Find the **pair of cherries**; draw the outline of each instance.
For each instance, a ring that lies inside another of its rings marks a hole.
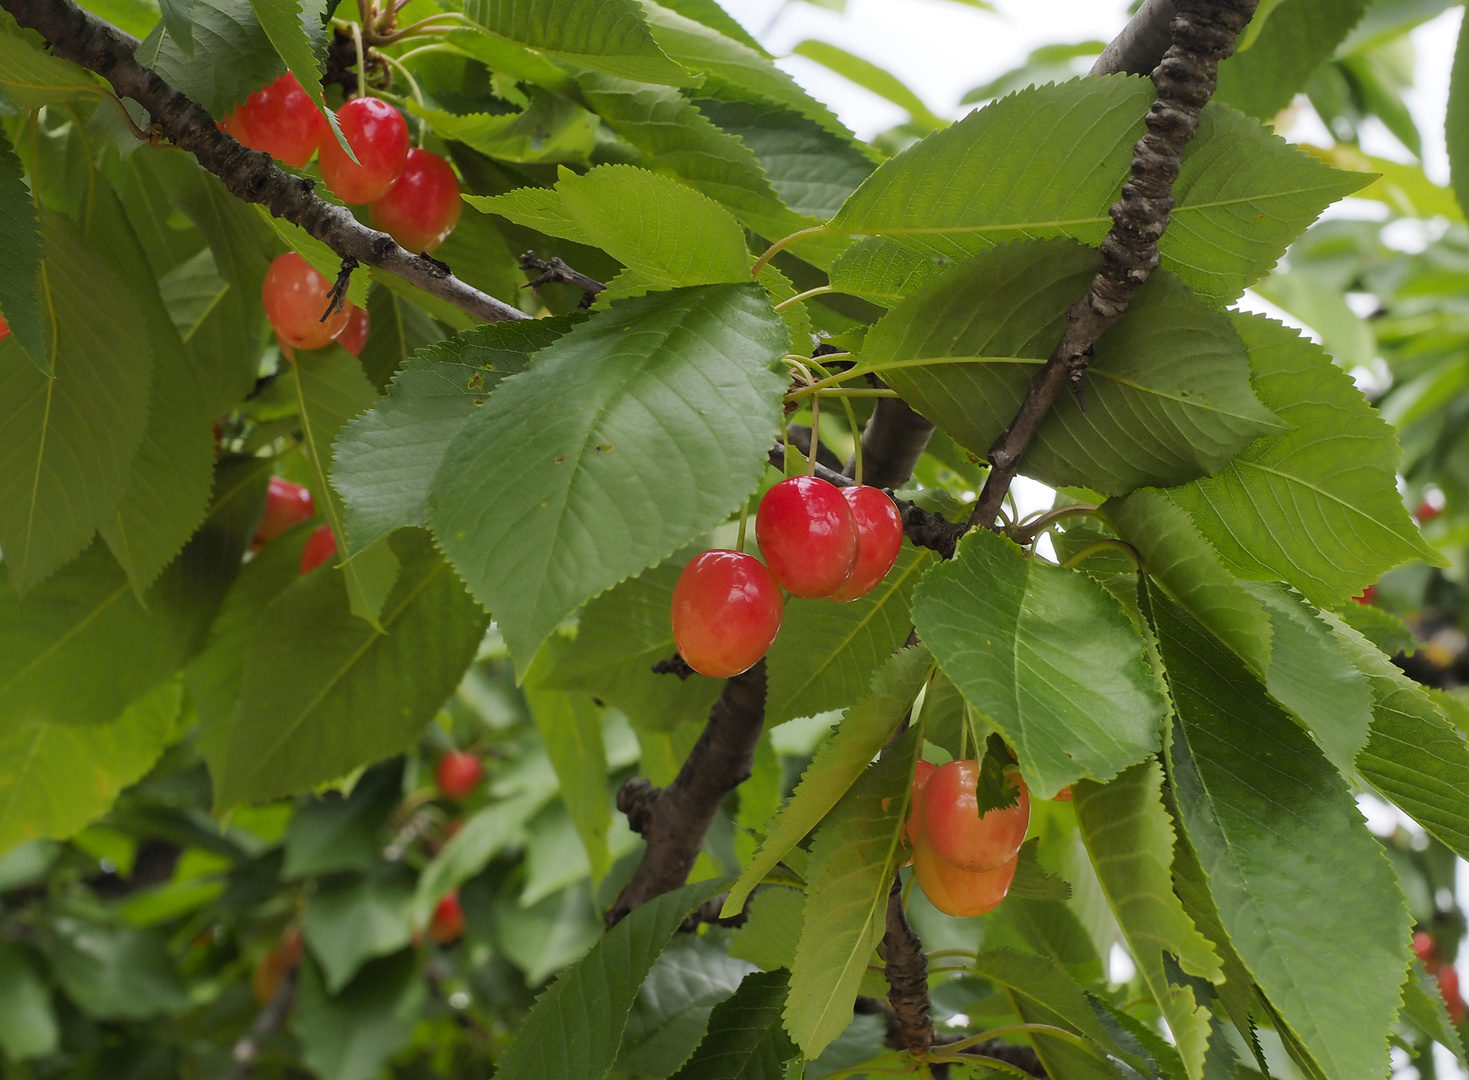
[[[443,157],[421,148],[410,148],[409,128],[399,110],[378,98],[351,98],[337,113],[339,127],[357,159],[355,163],[344,151],[322,115],[293,74],[287,73],[251,96],[219,126],[245,146],[268,153],[297,169],[318,153],[320,171],[329,189],[347,204],[369,204],[371,223],[411,252],[429,252],[438,247],[455,227],[462,211],[459,181]]]
[[[370,318],[365,310],[349,302],[341,310],[322,318],[329,305],[332,283],[296,252],[289,252],[276,258],[268,269],[262,284],[262,301],[266,315],[287,358],[292,360],[296,349],[320,349],[335,341],[355,357],[360,357],[370,332]]]
[[[314,500],[309,490],[303,486],[277,477],[270,477],[264,511],[251,546],[251,551],[257,551],[295,525],[315,516]],[[337,542],[330,526],[323,524],[312,533],[303,546],[300,563],[300,573],[304,576],[332,558],[338,551]]]
[[[896,561],[903,539],[902,519],[892,499],[880,489],[866,486],[839,488],[816,477],[802,476],[782,480],[762,497],[756,520],[756,537],[765,562],[741,551],[717,550],[701,553],[686,565],[675,588],[671,614],[675,644],[686,663],[697,672],[714,677],[728,677],[747,670],[765,655],[779,630],[783,614],[782,587],[797,597],[852,601],[866,594],[884,579]]]
[[[1018,789],[1016,806],[978,813],[977,787],[981,765],[975,760],[956,760],[939,767],[920,759],[913,778],[910,811],[904,832],[910,845],[915,876],[926,897],[938,910],[956,917],[980,916],[996,907],[1006,897],[1018,866],[1018,854],[1029,825],[1030,805],[1027,786],[1017,774],[1012,778]]]

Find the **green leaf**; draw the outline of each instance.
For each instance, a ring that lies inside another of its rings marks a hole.
[[[1169,755],[1170,779],[1187,837],[1203,867],[1222,926],[1251,976],[1305,1050],[1334,1078],[1376,1077],[1387,1071],[1388,1036],[1398,1012],[1410,919],[1394,874],[1378,842],[1368,832],[1345,782],[1307,736],[1250,676],[1244,666],[1187,615],[1159,596],[1151,604],[1176,713]]]
[[[1073,891],[1071,884],[1057,874],[1048,873],[1041,865],[1038,858],[1039,837],[1032,837],[1023,843],[1018,854],[1018,863],[1008,896],[1023,900],[1050,902],[1062,902],[1070,899]],[[1091,953],[1096,952],[1088,946]]]
[[[632,0],[472,0],[465,9],[470,18],[496,34],[578,67],[640,82],[678,86],[687,85],[693,76],[661,51],[650,32],[641,7]]]
[[[712,939],[679,934],[658,959],[646,977],[629,1014],[613,1075],[668,1076],[687,1061],[704,1035],[714,1008],[735,994],[742,980],[751,972],[751,965],[728,956],[720,943]]]
[[[1436,979],[1428,974],[1421,962],[1415,959],[1404,989],[1404,1015],[1426,1034],[1451,1051],[1462,1067],[1467,1062],[1462,1038],[1447,1013],[1445,999],[1438,987]]]
[[[526,689],[526,701],[559,780],[562,799],[585,848],[594,882],[599,882],[611,866],[607,845],[611,814],[606,781],[607,763],[602,737],[602,711],[588,694]]]
[[[746,976],[735,995],[715,1007],[710,1017],[708,1031],[692,1058],[675,1075],[674,1080],[784,1080],[786,1063],[798,1054],[783,1028],[781,1019],[788,993],[788,974],[782,971],[752,973]]]
[[[586,848],[564,803],[558,800],[547,806],[530,824],[527,831],[525,867],[527,872],[520,898],[521,905],[529,906],[581,880],[591,878],[592,867]],[[638,847],[638,836],[631,831],[624,815],[612,816],[607,838],[608,858],[612,865]],[[608,812],[611,817],[612,799],[608,796]]]
[[[305,790],[347,774],[358,765],[392,755],[408,747],[454,689],[480,643],[487,619],[471,600],[421,531],[406,531],[391,539],[402,569],[384,607],[381,634],[350,614],[343,575],[325,570],[305,576],[276,598],[262,615],[246,651],[241,696],[226,739],[207,758],[215,784],[216,806],[222,809]]]
[[[1210,942],[1195,928],[1173,891],[1171,876],[1175,838],[1173,823],[1161,800],[1163,771],[1156,759],[1137,764],[1106,785],[1080,782],[1073,789],[1078,824],[1103,890],[1146,983],[1163,1012],[1191,1077],[1202,1078],[1210,1031],[1207,1001],[1196,1001],[1191,988],[1170,984],[1165,968],[1164,955],[1173,954],[1185,972],[1221,983],[1225,976]]]
[[[852,1008],[871,957],[884,932],[888,896],[903,858],[901,839],[908,810],[912,775],[921,742],[921,730],[914,727],[854,783],[825,819],[812,842],[807,877],[809,884],[803,915],[803,928],[791,968],[790,993],[784,1012],[786,1029],[808,1059],[816,1057],[848,1027],[852,1019]]]
[[[844,77],[859,86],[905,109],[916,126],[932,131],[945,127],[946,123],[932,112],[919,97],[898,78],[885,69],[825,41],[806,39],[792,47],[792,53],[813,61]]]
[[[1013,776],[1014,762],[1002,738],[996,733],[991,732],[987,739],[984,752],[979,755],[979,770],[976,783],[976,811],[981,817],[993,810],[1007,809],[1018,805],[1019,786]]]
[[[253,204],[253,208],[262,224],[269,228],[279,242],[298,254],[329,281],[335,281],[342,266],[342,259],[325,243],[292,222],[273,216],[262,204]],[[358,265],[351,273],[346,295],[350,302],[359,306],[366,305],[372,277],[369,267]],[[451,310],[458,310],[444,301]]]
[[[385,288],[380,286],[370,289],[367,310],[371,324],[371,333],[360,357],[365,373],[379,392],[385,392],[391,379],[414,352],[444,339],[444,331],[421,309]],[[495,324],[507,327],[515,323]]]
[[[932,657],[920,646],[902,649],[871,676],[869,694],[845,716],[832,737],[818,745],[814,757],[792,795],[771,824],[760,847],[730,891],[722,912],[726,915],[740,912],[748,895],[781,860],[836,808],[863,775],[865,769],[898,727],[932,669]]]
[[[9,1059],[16,1062],[52,1054],[56,1051],[59,1039],[59,1028],[52,1001],[50,987],[22,949],[8,942],[0,942],[0,1048]]]
[[[51,374],[44,336],[38,287],[42,260],[42,244],[39,225],[30,192],[23,180],[23,167],[4,134],[0,134],[0,250],[6,251],[6,259],[0,269],[0,311],[17,343],[46,374]]]
[[[176,43],[181,55],[191,59],[194,55],[193,32],[192,18],[190,13],[188,0],[159,0],[164,27]]]
[[[524,844],[526,823],[555,792],[546,792],[542,794],[520,795],[488,806],[472,815],[420,875],[413,907],[413,921],[416,926],[426,926],[437,901],[452,890],[476,875],[501,851]]]
[[[1118,601],[1089,576],[1028,557],[1011,540],[980,529],[963,538],[956,558],[931,570],[915,592],[913,615],[918,634],[969,703],[993,723],[1015,750],[1032,799],[1047,799],[1079,777],[1108,780],[1157,749],[1166,707],[1163,692],[1146,659],[1143,640]]]
[[[594,150],[599,123],[596,116],[561,95],[533,91],[529,107],[517,113],[472,113],[460,116],[440,109],[425,108],[412,101],[408,103],[409,112],[425,120],[436,135],[445,139],[460,142],[496,160],[526,163],[585,162]]]
[[[139,779],[149,770],[175,735],[183,697],[182,683],[176,680],[162,683],[128,708],[110,724],[81,726],[13,717],[0,737],[0,854],[36,838],[66,839],[109,809],[121,790]]]
[[[1370,641],[1379,649],[1390,656],[1403,652],[1410,654],[1417,648],[1417,641],[1412,629],[1400,617],[1377,606],[1350,600],[1331,608],[1334,614]]]
[[[324,0],[305,0],[303,8],[303,0],[248,0],[261,27],[279,57],[298,81],[317,108],[322,112],[340,145],[352,156],[352,152],[341,133],[335,114],[327,105],[323,94],[322,67],[317,54],[317,44],[312,39],[312,29],[321,28]],[[173,33],[171,22],[168,30]]]
[[[729,955],[747,960],[765,971],[789,968],[794,959],[801,931],[804,893],[797,889],[773,885],[760,888],[746,905],[747,922],[732,936]]]
[[[1469,26],[1461,23],[1458,41],[1453,61],[1445,122],[1445,136],[1450,164],[1451,182],[1461,210],[1469,206],[1469,44]]]
[[[496,948],[524,971],[527,986],[542,986],[551,975],[581,959],[603,934],[601,914],[594,905],[589,881],[555,894],[528,908],[521,907],[517,899],[505,895],[495,900],[493,910],[493,941]],[[465,906],[467,932],[471,938],[477,936],[475,914],[476,896],[489,878],[478,878],[465,887],[460,899]]]
[[[1055,486],[1078,485],[1115,495],[1146,485],[1178,482],[1216,472],[1255,437],[1282,430],[1284,425],[1262,407],[1249,385],[1249,358],[1225,316],[1205,308],[1175,277],[1159,272],[1141,287],[1124,318],[1100,339],[1085,382],[1086,408],[1070,394],[1059,400],[1041,424],[1025,456],[1025,473]],[[1050,355],[1065,328],[1067,309],[1084,293],[1098,266],[1098,253],[1079,244],[1059,241],[1009,244],[981,254],[929,280],[870,330],[863,344],[861,366],[875,370],[914,407],[971,450],[984,454],[1011,421],[1032,377]]]
[[[281,870],[281,878],[287,881],[351,870],[367,870],[380,862],[383,845],[379,835],[402,800],[402,769],[400,763],[390,762],[368,768],[353,785],[349,796],[333,790],[298,807],[292,817],[284,839],[284,863]]]
[[[1230,318],[1251,355],[1254,387],[1263,403],[1294,429],[1254,441],[1220,472],[1169,492],[1189,512],[1231,571],[1243,578],[1287,581],[1320,607],[1328,607],[1359,593],[1394,564],[1417,558],[1442,566],[1442,557],[1421,539],[1397,491],[1395,478],[1400,455],[1392,430],[1366,402],[1348,374],[1335,367],[1321,349],[1292,330],[1262,316],[1234,314]]]
[[[190,1005],[187,993],[168,953],[165,938],[161,932],[126,926],[111,927],[60,917],[52,922],[56,935],[50,946],[51,971],[69,997],[86,1013],[99,1020],[144,1020],[164,1014],[180,1013]]]
[[[1264,607],[1223,567],[1218,556],[1188,514],[1162,492],[1145,488],[1106,502],[1101,511],[1118,536],[1136,549],[1147,572],[1163,586],[1174,600],[1237,653],[1258,678],[1270,671],[1272,622]]]
[[[912,626],[910,607],[914,586],[934,560],[928,551],[906,546],[888,577],[864,597],[846,603],[792,598],[787,602],[780,632],[768,655],[767,727],[773,727],[793,718],[811,716],[847,706],[864,696],[874,672],[906,641]]]
[[[161,21],[137,48],[137,59],[218,119],[222,119],[250,95],[283,74],[285,68],[271,40],[257,18],[249,0],[192,0],[189,7],[192,20],[192,53],[183,48]]]
[[[1263,120],[1272,120],[1305,86],[1316,69],[1334,53],[1371,4],[1369,0],[1291,0],[1276,7],[1254,37],[1247,28],[1244,40],[1249,44],[1219,65],[1217,98]]]
[[[306,941],[321,966],[328,993],[338,994],[368,960],[397,952],[411,942],[410,910],[415,886],[413,874],[399,864],[380,863],[365,874],[319,882],[308,903],[302,929]]]
[[[288,1027],[301,1042],[301,1060],[322,1080],[374,1080],[382,1074],[389,1059],[410,1041],[426,1001],[426,983],[419,972],[415,951],[406,949],[394,955],[371,962],[338,996],[329,996],[314,964],[302,964],[298,999]]]
[[[730,515],[758,485],[766,451],[778,432],[783,379],[771,366],[785,351],[788,333],[755,284],[696,287],[620,302],[546,348],[526,371],[505,381],[464,427],[446,453],[430,490],[430,521],[439,544],[478,599],[493,611],[513,655],[524,665],[551,630],[590,598],[663,559]]]
[[[46,252],[43,274],[45,320],[51,327],[47,366],[55,375],[48,379],[10,337],[0,342],[0,542],[12,587],[23,595],[85,549],[100,522],[116,510],[147,421],[152,355],[145,322],[128,301],[127,291],[106,262],[64,217],[48,213],[43,222]],[[107,387],[105,398],[97,396],[97,387]]]
[[[540,1080],[544,1077],[574,1077],[597,1080],[605,1077],[616,1059],[624,1027],[639,986],[686,916],[724,884],[716,879],[688,886],[642,904],[607,933],[578,965],[563,974],[537,1001],[526,1019],[515,1042],[497,1063],[496,1076],[502,1080]]]
[[[17,33],[8,14],[0,23],[0,88],[24,110],[98,95],[101,91],[99,84],[86,69],[70,61],[48,54]]]

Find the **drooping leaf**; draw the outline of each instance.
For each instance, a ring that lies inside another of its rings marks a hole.
[[[788,994],[788,973],[783,971],[753,973],[746,976],[735,995],[715,1007],[710,1017],[708,1031],[692,1058],[674,1075],[675,1080],[784,1080],[786,1063],[796,1057],[797,1051],[782,1027],[782,1014]]]
[[[300,1042],[302,1060],[322,1080],[372,1080],[381,1074],[389,1058],[409,1042],[422,1011],[427,987],[419,971],[415,951],[408,949],[372,962],[339,995],[329,996],[315,964],[302,964],[298,999],[288,1024]]]
[[[600,881],[610,867],[607,839],[612,819],[606,781],[607,764],[602,735],[602,711],[587,693],[527,689],[527,703],[560,782],[561,796],[586,851],[594,883]]]
[[[1248,29],[1243,40],[1249,44],[1219,65],[1217,98],[1267,122],[1288,106],[1298,92],[1302,91],[1317,68],[1329,58],[1371,5],[1370,0],[1290,0],[1274,8],[1253,36]]]
[[[334,878],[319,883],[308,904],[302,930],[307,944],[320,964],[328,993],[338,994],[368,960],[394,953],[408,945],[411,939],[410,908],[414,893],[414,877],[404,867],[380,862],[365,874]]]
[[[945,125],[909,87],[889,71],[861,57],[855,55],[829,42],[809,39],[797,43],[792,49],[792,53],[813,61],[906,110],[912,123],[927,130],[937,130]]]
[[[137,48],[137,58],[175,88],[206,109],[215,119],[222,119],[250,95],[282,74],[286,70],[271,40],[257,18],[249,0],[195,0],[189,5],[192,19],[192,53],[186,52],[162,21]]]
[[[646,977],[630,1010],[614,1074],[658,1076],[671,1074],[687,1061],[705,1033],[714,1009],[733,995],[751,970],[751,964],[728,956],[720,944],[710,939],[680,935],[662,953]]]
[[[1057,903],[1070,899],[1073,892],[1072,885],[1059,875],[1047,872],[1038,861],[1039,837],[1033,837],[1023,843],[1017,856],[1018,861],[1016,871],[1007,897],[1025,900]]]
[[[414,352],[444,339],[444,332],[425,312],[386,288],[378,287],[370,289],[367,310],[371,323],[371,333],[360,357],[364,370],[370,381],[380,393],[386,392],[391,379]]]
[[[51,374],[43,330],[38,288],[42,258],[42,245],[39,224],[29,191],[22,178],[22,166],[5,135],[0,133],[0,249],[8,253],[0,270],[0,311],[17,343],[46,374]]]
[[[661,560],[728,516],[754,490],[779,426],[779,403],[784,381],[770,366],[784,352],[788,333],[756,285],[722,285],[685,289],[621,302],[556,341],[524,372],[505,381],[463,428],[446,453],[430,491],[430,522],[440,545],[478,598],[494,612],[513,654],[524,664],[553,627],[593,596]]]
[[[801,932],[804,895],[800,890],[772,885],[761,888],[746,905],[747,922],[732,936],[729,955],[750,961],[765,972],[789,967],[793,961]]]
[[[27,955],[16,945],[4,941],[0,946],[0,1048],[8,1058],[18,1062],[55,1053],[59,1040],[59,1027],[48,983]]]
[[[67,917],[52,922],[56,934],[50,950],[51,969],[68,996],[88,1014],[99,1019],[140,1020],[183,1011],[189,1004],[187,993],[167,950],[166,939],[160,931],[124,925],[114,927]]]
[[[595,115],[560,94],[533,92],[529,106],[518,113],[474,113],[459,115],[409,102],[410,112],[425,119],[437,136],[462,143],[496,160],[526,163],[546,162],[550,163],[585,162],[595,147],[599,121]]]
[[[1451,1051],[1462,1068],[1466,1063],[1466,1055],[1462,1039],[1447,1012],[1445,999],[1437,984],[1437,980],[1428,974],[1420,961],[1415,960],[1404,988],[1404,1015],[1426,1034]]]
[[[471,0],[465,12],[482,26],[496,34],[578,67],[636,81],[674,86],[687,85],[693,76],[663,53],[650,32],[643,11],[634,0]]]

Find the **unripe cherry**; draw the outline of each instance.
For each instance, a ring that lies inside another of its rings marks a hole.
[[[314,531],[303,546],[300,562],[300,573],[305,576],[333,557],[338,551],[336,539],[329,525],[322,525]]]
[[[830,483],[811,476],[799,476],[782,480],[763,495],[756,518],[756,534],[761,553],[777,581],[796,597],[817,598],[830,596],[846,582],[858,559],[859,531],[850,507],[840,490]]]
[[[349,316],[346,325],[335,341],[354,357],[360,357],[370,334],[370,318],[367,310],[349,302],[346,306]]]
[[[829,597],[836,602],[854,600],[868,593],[887,576],[895,563],[901,550],[904,533],[902,518],[891,497],[878,488],[863,485],[844,488],[840,490],[850,507],[859,532],[859,543],[857,560],[846,582]]]
[[[765,655],[778,632],[783,614],[783,600],[777,583],[767,567],[750,554],[726,550],[712,550],[697,555],[684,568],[674,590],[671,611],[673,635],[678,652],[694,671],[717,678],[731,677],[749,669]]]
[[[267,317],[282,342],[294,349],[322,349],[340,334],[348,322],[349,312],[345,309],[321,319],[329,304],[332,284],[296,252],[288,252],[274,260],[267,271],[262,287],[262,299]]]
[[[1030,816],[1028,788],[1018,775],[1012,778],[1019,788],[1016,806],[979,815],[976,789],[981,766],[975,760],[951,761],[939,768],[929,780],[924,791],[923,828],[936,853],[945,860],[964,870],[975,872],[995,870],[1015,857],[1024,839]]]
[[[436,786],[443,797],[456,801],[461,800],[473,792],[483,778],[483,767],[479,758],[473,754],[459,751],[450,751],[440,758],[435,771]]]
[[[314,501],[310,491],[303,486],[272,475],[269,481],[264,510],[254,538],[255,545],[260,546],[270,542],[293,526],[314,516],[315,512]]]
[[[461,189],[454,171],[442,157],[424,149],[415,148],[409,151],[402,174],[385,195],[370,205],[370,219],[374,228],[389,234],[403,247],[413,253],[432,252],[447,238],[459,221],[462,210]]]
[[[293,167],[304,166],[316,152],[323,138],[331,137],[326,120],[292,73],[288,72],[269,85],[256,92],[225,121],[225,129],[239,141],[253,149],[263,151]]]
[[[344,202],[351,204],[373,203],[385,195],[403,171],[409,150],[410,136],[406,121],[396,108],[377,98],[353,98],[337,112],[339,125],[360,164],[354,164],[330,131],[320,141],[319,164],[323,178],[329,189]]]
[[[464,919],[457,889],[444,896],[435,907],[428,929],[429,935],[439,945],[448,945],[459,939],[464,933]]]
[[[940,911],[955,917],[969,917],[982,915],[995,908],[1007,895],[1018,865],[1018,856],[993,870],[976,872],[967,871],[948,862],[936,853],[927,835],[921,835],[913,850],[914,874],[926,897]]]

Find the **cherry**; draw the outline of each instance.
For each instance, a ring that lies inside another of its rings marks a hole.
[[[348,302],[347,307],[349,317],[346,325],[335,341],[354,357],[360,357],[370,334],[370,318],[366,310]]]
[[[904,829],[910,847],[916,845],[923,830],[923,818],[922,814],[923,794],[927,783],[937,769],[936,765],[920,758],[916,764],[911,786],[909,817]]]
[[[977,872],[967,871],[948,862],[935,851],[927,835],[920,835],[913,852],[914,873],[923,892],[935,908],[951,916],[966,917],[981,915],[993,909],[1004,899],[1013,880],[1018,863],[1018,856],[992,870]]]
[[[336,113],[342,132],[360,164],[354,164],[329,130],[320,141],[319,164],[322,175],[329,189],[347,204],[372,203],[383,197],[403,172],[409,149],[409,131],[403,116],[392,106],[377,98],[353,98]]]
[[[807,475],[782,480],[763,495],[756,518],[756,534],[761,552],[777,581],[794,595],[803,598],[822,598],[835,593],[847,580],[857,562],[860,534],[849,504],[838,488],[823,480]]]
[[[251,95],[225,122],[225,129],[245,146],[265,152],[291,166],[300,168],[309,161],[323,139],[332,137],[325,119],[302,87],[295,75],[288,72],[272,83]]]
[[[902,518],[891,497],[878,488],[862,485],[840,489],[848,504],[858,527],[859,541],[857,561],[848,579],[829,598],[835,601],[850,601],[865,595],[884,579],[895,563],[900,552],[904,534]]]
[[[1412,938],[1412,947],[1416,956],[1432,971],[1435,965],[1437,950],[1436,943],[1432,935],[1425,931],[1416,931]]]
[[[334,534],[329,525],[322,525],[314,531],[303,546],[300,562],[300,572],[303,576],[310,573],[335,555],[338,549]]]
[[[439,945],[448,945],[460,938],[464,931],[464,920],[457,889],[445,895],[437,904],[432,915],[428,929],[429,936]]]
[[[1450,1018],[1457,1025],[1465,1019],[1467,1009],[1460,992],[1460,980],[1456,969],[1450,965],[1445,965],[1436,973],[1436,979]]]
[[[1425,499],[1424,499],[1412,515],[1420,525],[1424,525],[1432,521],[1442,514],[1442,508]]]
[[[1073,788],[1069,785],[1059,791],[1052,797],[1052,801],[1059,802],[1069,802],[1073,801]]]
[[[217,122],[217,127],[243,145],[248,147],[250,143],[250,137],[247,130],[246,120],[241,107],[228,115],[223,121]]]
[[[293,348],[316,349],[325,347],[344,330],[350,314],[344,309],[322,320],[322,313],[327,310],[332,284],[296,252],[288,252],[274,260],[266,273],[262,288],[262,299],[267,317],[280,339]]]
[[[313,497],[308,489],[298,484],[272,476],[269,481],[264,511],[253,540],[257,548],[273,540],[293,526],[314,516],[315,510]]]
[[[433,251],[447,238],[457,224],[462,210],[461,189],[454,171],[445,159],[430,151],[416,148],[409,151],[402,174],[385,195],[370,205],[370,216],[373,227],[388,233],[403,247],[413,253]]]
[[[299,962],[303,954],[304,946],[300,931],[291,927],[283,935],[279,944],[260,959],[252,973],[252,988],[257,1000],[263,1004],[272,1000],[286,978]]]
[[[450,751],[440,759],[436,768],[435,777],[437,788],[444,798],[457,801],[463,799],[475,790],[483,776],[483,768],[479,758],[472,754],[458,751]]]
[[[726,550],[713,550],[699,554],[685,566],[676,585],[672,601],[671,618],[675,644],[681,656],[695,671],[717,678],[731,677],[750,668],[767,652],[780,627],[784,603],[775,578],[764,564],[749,554]]]
[[[1353,598],[1357,602],[1361,604],[1368,605],[1374,603],[1376,592],[1376,584],[1371,584],[1366,587],[1361,594]]]
[[[974,872],[995,870],[1015,857],[1023,841],[1029,823],[1030,807],[1027,787],[1019,776],[1013,777],[1019,788],[1017,806],[978,815],[976,788],[980,770],[979,762],[972,760],[952,761],[939,768],[928,782],[924,794],[924,834],[939,856],[963,870]]]
[[[11,334],[11,330],[3,317],[0,317],[0,340],[3,340]]]

